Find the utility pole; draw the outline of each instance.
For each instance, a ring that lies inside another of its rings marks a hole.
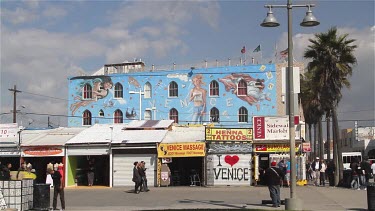
[[[16,89],[16,85],[15,84],[13,89],[8,89],[8,90],[13,92],[13,123],[16,123],[16,112],[17,114],[16,105],[16,96],[17,92],[22,92]]]

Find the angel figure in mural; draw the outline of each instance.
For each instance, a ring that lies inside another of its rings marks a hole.
[[[192,78],[192,82],[194,86],[190,91],[189,96],[189,101],[192,101],[194,104],[193,116],[192,121],[197,124],[197,123],[202,124],[204,116],[206,112],[206,101],[207,91],[201,87],[201,85],[205,85],[202,74],[197,74]]]
[[[251,105],[255,105],[258,111],[260,110],[260,105],[259,103],[264,100],[271,101],[271,98],[269,97],[270,93],[265,93],[264,90],[265,86],[264,83],[264,79],[256,79],[252,77],[248,74],[240,73],[233,73],[231,74],[226,76],[222,78],[217,79],[223,83],[227,92],[231,90],[232,93],[237,95],[238,98],[245,101]],[[246,83],[246,93],[241,93],[239,94],[237,93],[238,89],[238,83],[243,79]]]
[[[77,100],[79,101],[72,104],[71,103],[70,109],[72,113],[73,116],[77,110],[81,107],[83,107],[87,106],[92,103],[97,101],[97,100],[105,98],[109,93],[109,90],[113,88],[113,83],[110,77],[106,76],[102,76],[88,77],[82,76],[84,77],[76,77],[72,78],[72,80],[77,79],[86,79],[80,83],[79,84],[79,88],[76,94],[78,95],[73,99]],[[90,98],[84,99],[82,96],[84,90],[83,90],[86,84],[90,85],[92,87],[91,96]]]

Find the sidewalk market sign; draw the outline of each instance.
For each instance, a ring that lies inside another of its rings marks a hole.
[[[272,117],[262,116],[254,116],[253,119],[254,140],[289,140],[289,116],[276,116]],[[300,132],[301,127],[299,124],[299,116],[295,116],[294,120],[295,128],[295,139],[300,139],[301,135]]]
[[[12,123],[10,124],[0,124],[0,141],[13,139],[17,139],[18,126],[17,123]]]
[[[253,139],[253,129],[251,128],[246,128],[248,129],[242,128],[215,128],[207,127],[205,131],[205,140],[208,141],[218,141],[245,142],[251,142]]]
[[[190,143],[179,143],[163,144],[159,144],[158,149],[158,157],[161,158],[182,157],[203,157],[205,156],[206,146],[205,148],[205,143],[201,142],[194,142]]]

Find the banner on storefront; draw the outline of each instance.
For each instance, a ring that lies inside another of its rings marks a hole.
[[[265,117],[267,116],[254,116],[253,119],[254,140],[289,140],[289,116]],[[294,120],[295,128],[295,139],[300,139],[301,136],[300,131],[301,126],[299,124],[299,117],[295,116]]]
[[[54,146],[31,146],[29,147],[22,147],[22,156],[30,157],[34,156],[38,157],[49,156],[64,156],[64,152],[62,147]]]
[[[158,147],[158,156],[159,158],[170,157],[201,157],[205,156],[205,152],[206,150],[205,143],[201,143],[201,142],[197,143],[193,142],[195,143],[178,143],[164,144],[160,144]]]
[[[253,140],[253,129],[251,128],[246,128],[248,129],[242,128],[215,128],[207,127],[205,131],[205,137],[206,141],[232,141],[236,142],[241,141],[246,141],[248,142]]]
[[[254,152],[289,152],[290,150],[289,144],[254,144],[254,149],[253,147]],[[299,150],[299,145],[296,144],[295,151],[298,152]]]

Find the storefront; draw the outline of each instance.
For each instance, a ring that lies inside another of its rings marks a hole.
[[[205,133],[206,140],[208,148],[208,154],[206,159],[207,185],[212,186],[250,186],[252,181],[252,170],[251,166],[252,156],[252,129],[236,128],[217,128],[207,127]]]
[[[36,176],[36,183],[46,183],[47,166],[53,165],[54,166],[62,166],[63,171],[64,173],[65,157],[65,148],[64,146],[67,141],[83,130],[83,128],[68,128],[60,127],[62,128],[39,130],[26,130],[22,132],[21,151],[22,162],[30,163],[35,172]]]
[[[206,174],[205,169],[205,165],[206,145],[204,141],[204,127],[180,127],[174,126],[171,131],[168,132],[162,142],[158,146],[158,155],[157,182],[158,186],[200,186],[205,184],[205,178]],[[165,167],[170,171],[169,178],[169,182],[165,184],[168,174],[164,174],[162,171]]]
[[[65,164],[66,168],[66,186],[72,186],[76,185],[83,186],[88,186],[88,172],[94,172],[93,186],[110,186],[111,162],[110,158],[111,156],[111,152],[110,147],[112,131],[122,130],[123,124],[109,125],[101,125],[97,124],[85,129],[65,143],[66,154],[66,160]]]

